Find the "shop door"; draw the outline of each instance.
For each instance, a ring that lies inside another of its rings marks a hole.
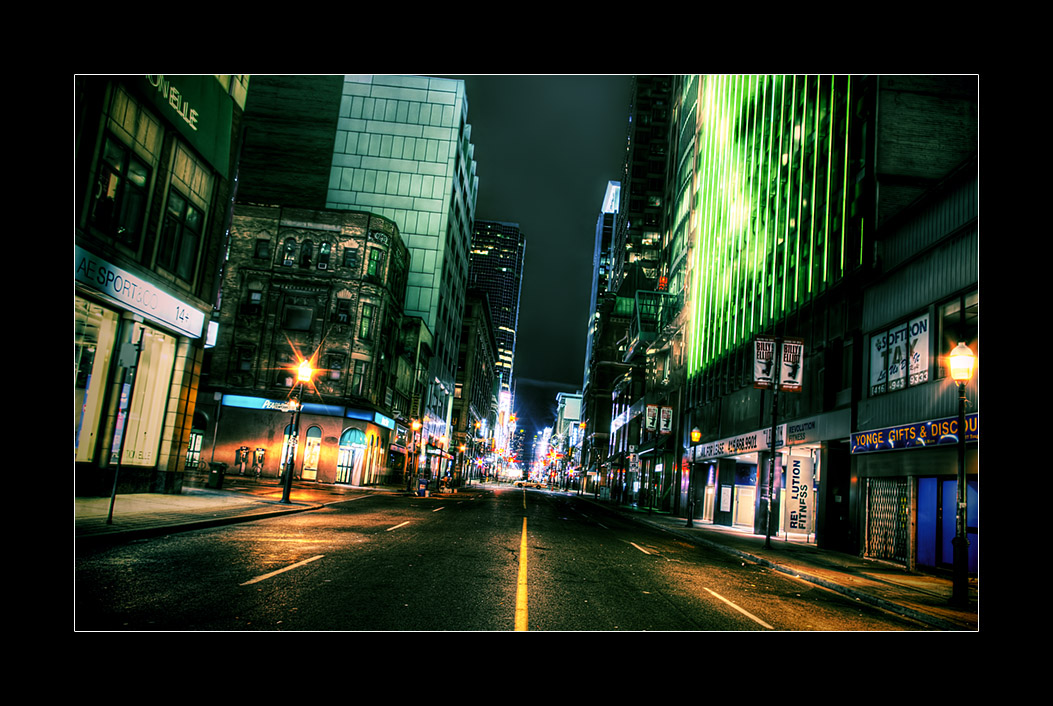
[[[366,448],[365,435],[360,429],[347,429],[341,434],[338,456],[337,483],[353,484],[361,472],[361,467]]]
[[[305,441],[304,464],[302,474],[303,480],[316,480],[317,476],[319,458],[321,446],[321,429],[315,425],[306,430]]]
[[[941,483],[942,499],[942,517],[941,530],[942,540],[940,544],[942,563],[947,566],[953,566],[954,553],[953,542],[956,529],[957,480],[945,480]],[[970,573],[977,573],[978,544],[978,489],[975,481],[969,481],[966,486],[966,530],[968,542],[968,569]]]

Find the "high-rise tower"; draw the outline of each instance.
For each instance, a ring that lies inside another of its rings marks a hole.
[[[502,378],[502,390],[506,392],[512,389],[511,379],[513,373],[519,305],[525,258],[526,240],[518,224],[494,221],[476,221],[474,231],[469,270],[469,286],[484,290],[489,297],[498,349],[497,369]]]
[[[620,182],[610,181],[607,187],[596,224],[592,281],[587,332],[583,380],[583,389],[588,387],[593,345],[597,330],[600,305],[600,300],[607,296],[608,281],[611,275],[612,253],[612,243],[617,225],[620,191]]]

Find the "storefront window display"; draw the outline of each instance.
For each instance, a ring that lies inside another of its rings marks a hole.
[[[111,463],[116,463],[121,452],[120,463],[127,465],[152,466],[157,463],[157,451],[160,444],[175,356],[175,338],[136,322],[131,328],[131,342],[141,342],[142,346],[133,369],[127,369],[120,390],[120,404],[111,453]]]
[[[82,298],[75,297],[75,462],[89,462],[94,460],[96,442],[102,417],[107,377],[114,350],[119,321],[116,313]]]

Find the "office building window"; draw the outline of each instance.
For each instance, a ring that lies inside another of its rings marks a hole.
[[[949,377],[950,373],[948,362],[948,355],[961,341],[972,349],[974,354],[978,353],[977,349],[978,333],[978,291],[973,291],[943,304],[939,307],[940,347],[938,354],[938,374],[940,378]]]
[[[132,154],[130,150],[111,137],[106,137],[100,156],[90,217],[92,225],[119,242],[133,248],[138,248],[143,229],[150,176],[149,168]]]
[[[182,279],[189,282],[193,280],[202,233],[204,216],[201,210],[194,207],[176,190],[172,189],[169,194],[158,252],[158,264]]]

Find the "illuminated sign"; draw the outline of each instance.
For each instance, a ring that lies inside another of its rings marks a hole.
[[[203,312],[173,296],[148,280],[116,266],[75,245],[75,280],[115,300],[126,308],[194,338],[200,338],[204,332],[205,316]]]
[[[956,417],[854,433],[851,438],[851,453],[855,454],[952,444],[957,444],[959,440],[958,431],[958,421]],[[965,425],[965,440],[970,442],[979,440],[979,413],[966,416]]]

